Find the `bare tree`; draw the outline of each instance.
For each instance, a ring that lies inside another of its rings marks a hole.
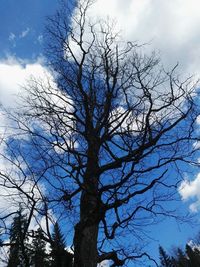
[[[154,54],[147,56],[142,53],[142,48],[131,42],[123,42],[115,31],[113,25],[104,21],[92,23],[87,16],[92,0],[83,0],[78,3],[70,22],[64,9],[49,20],[47,53],[52,74],[42,80],[32,78],[26,86],[27,94],[24,106],[12,117],[18,129],[25,138],[7,143],[13,152],[25,160],[26,166],[20,170],[24,175],[23,184],[28,177],[37,188],[44,187],[40,191],[41,206],[36,209],[47,216],[47,210],[52,210],[55,216],[59,216],[68,223],[70,219],[74,226],[73,248],[74,252],[74,267],[96,267],[98,263],[104,260],[111,260],[113,266],[123,266],[127,261],[149,256],[146,252],[140,250],[138,239],[144,226],[155,223],[161,216],[177,216],[166,206],[166,201],[170,201],[176,193],[178,183],[182,177],[181,166],[192,163],[195,155],[195,122],[198,111],[195,101],[196,84],[189,77],[182,82],[176,74],[177,65],[170,71],[165,71]],[[9,173],[0,173],[2,179],[11,179]],[[129,234],[133,234],[130,241]],[[32,196],[31,203],[35,201]]]

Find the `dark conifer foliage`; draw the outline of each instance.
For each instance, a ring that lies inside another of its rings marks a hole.
[[[10,235],[10,240],[11,244],[10,249],[8,264],[8,267],[17,267],[15,266],[22,267],[30,267],[29,252],[26,235],[27,225],[27,221],[26,216],[22,214],[22,209],[19,209],[19,210],[16,217],[15,217],[11,226]]]
[[[188,258],[187,257],[183,251],[181,251],[183,250],[179,248],[177,250],[177,254],[176,259],[175,261],[178,267],[184,267],[189,266]]]
[[[73,258],[73,254],[69,253],[66,249],[65,239],[61,231],[60,227],[58,223],[55,224],[51,240],[48,240],[45,236],[43,231],[40,227],[37,231],[32,231],[30,236],[27,227],[27,220],[26,216],[22,214],[22,210],[20,209],[11,226],[10,235],[10,242],[11,244],[8,257],[9,257],[7,267],[68,267],[72,267]],[[47,249],[47,240],[51,246]]]
[[[52,242],[51,246],[52,252],[51,250],[52,262],[52,267],[70,267],[72,263],[72,254],[66,251],[66,247],[64,235],[62,233],[59,224],[56,222],[54,226],[54,231],[52,235]]]
[[[198,266],[200,266],[200,260],[199,253],[200,253],[198,249],[197,248],[193,248],[189,245],[187,243],[185,250],[188,257],[189,263],[189,267]]]
[[[160,258],[161,266],[168,267],[174,266],[173,265],[172,260],[170,256],[168,255],[167,255],[166,251],[161,247],[163,246],[159,246],[159,250]]]
[[[178,247],[174,254],[174,256],[168,255],[165,251],[161,246],[159,246],[160,262],[160,266],[163,267],[199,267],[200,265],[200,244],[198,243],[197,243],[192,246],[188,244],[186,244],[185,249],[185,251],[179,248]]]
[[[50,266],[50,258],[46,251],[46,243],[43,239],[43,231],[39,228],[36,232],[36,234],[33,240],[32,247],[32,258],[31,263],[32,263],[34,267],[46,267]]]

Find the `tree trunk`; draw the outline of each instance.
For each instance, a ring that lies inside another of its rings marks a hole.
[[[75,249],[74,258],[74,267],[96,267],[98,259],[97,244],[98,235],[99,221],[99,205],[98,203],[97,194],[91,194],[83,190],[81,198],[81,211],[80,222],[76,225],[75,229],[74,244],[74,251]]]
[[[98,226],[98,224],[89,226],[85,226],[82,230],[82,228],[79,222],[75,227],[74,248],[74,252],[75,250],[74,257],[74,267],[97,267],[98,256],[97,249]]]
[[[99,179],[98,168],[98,152],[99,148],[96,141],[93,142],[88,150],[88,161],[84,178],[84,186],[81,197],[80,202],[80,219],[79,223],[75,226],[74,245],[74,267],[97,267],[98,257],[97,243],[98,237],[98,233],[100,218],[101,210],[100,206],[101,202],[98,195],[98,185]]]

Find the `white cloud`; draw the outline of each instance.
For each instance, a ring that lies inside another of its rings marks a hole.
[[[29,62],[25,60],[18,59],[9,55],[7,58],[8,59],[0,60],[0,118],[0,143],[2,137],[7,133],[8,135],[8,130],[10,123],[6,116],[4,114],[3,110],[1,110],[1,105],[7,109],[17,107],[19,101],[18,96],[19,94],[23,95],[25,92],[22,87],[30,78],[32,76],[39,78],[45,77],[47,70],[42,64],[42,59],[38,58],[35,62]]]
[[[19,36],[19,38],[23,38],[27,36],[30,31],[30,28],[27,28],[21,32]]]
[[[14,46],[16,45],[15,41],[21,39],[25,38],[29,33],[30,31],[30,27],[29,29],[28,27],[19,34],[16,34],[12,32],[10,33],[8,39]]]
[[[150,43],[146,48],[150,50],[154,49],[160,51],[161,57],[164,63],[171,67],[178,62],[182,71],[193,73],[194,72],[198,72],[200,63],[200,48],[199,44],[200,38],[199,26],[200,22],[200,18],[199,14],[200,10],[200,2],[197,0],[172,0],[168,1],[152,0],[139,0],[141,1],[129,0],[124,1],[120,0],[97,0],[91,10],[91,17],[95,18],[102,17],[106,18],[107,17],[114,18],[118,24],[118,29],[122,29],[121,34],[128,40],[137,41],[140,43]]]
[[[167,1],[153,0],[142,0],[138,1],[134,0],[128,0],[124,1],[120,0],[97,0],[91,10],[90,19],[94,21],[103,17],[105,19],[109,18],[115,20],[117,24],[116,29],[120,31],[121,36],[126,40],[139,42],[137,43],[142,44],[147,43],[145,50],[147,52],[154,50],[158,52],[164,65],[168,68],[172,68],[178,61],[179,65],[179,72],[185,76],[192,75],[190,74],[198,75],[200,66],[200,33],[199,29],[200,19],[200,2],[197,0],[171,0]],[[196,199],[190,206],[190,210],[194,212],[200,209],[200,173],[194,181],[184,181],[179,188],[179,192],[183,200]],[[200,118],[197,119],[197,124],[200,124]]]
[[[42,60],[40,59],[32,63],[25,61],[20,60],[13,57],[9,57],[5,60],[0,60],[0,103],[6,108],[12,108],[17,107],[17,96],[19,93],[24,94],[22,87],[32,74],[37,78],[40,77],[45,77],[45,73],[48,72],[42,64]],[[17,202],[26,201],[23,194],[19,195],[15,185],[15,183],[20,183],[20,181],[14,179],[19,179],[17,172],[18,171],[14,169],[14,165],[4,158],[2,151],[4,151],[6,147],[5,143],[1,141],[1,139],[6,137],[13,130],[9,128],[10,122],[4,113],[0,108],[0,172],[3,173],[9,172],[8,175],[13,180],[9,181],[4,181],[1,177],[0,182],[0,215],[18,209]],[[26,192],[30,192],[34,190],[36,198],[39,198],[39,192],[34,186],[34,181],[28,180],[21,188]],[[19,158],[17,159],[22,167],[22,162]],[[7,188],[5,187],[5,183],[7,184]]]
[[[5,60],[1,60],[0,63],[0,103],[4,105],[6,107],[13,107],[13,105],[16,105],[16,99],[17,93],[18,95],[21,90],[22,86],[24,85],[31,75],[33,75],[36,77],[43,77],[46,70],[42,65],[42,61],[43,60],[39,59],[33,63],[31,63],[17,59],[17,58],[10,56]]]
[[[30,76],[35,78],[30,81],[34,84],[34,79],[39,81],[38,90],[45,86],[47,91],[45,95],[48,99],[49,103],[56,108],[66,108],[66,103],[70,103],[70,99],[65,99],[66,95],[58,90],[52,76],[48,70],[42,63],[42,59],[39,59],[32,63],[24,60],[20,60],[13,57],[9,57],[5,60],[0,60],[0,102],[6,109],[19,107],[20,101],[18,98],[18,94],[24,96],[26,92],[23,87],[30,80]],[[17,172],[18,168],[14,169],[13,163],[6,160],[4,152],[6,148],[5,142],[1,142],[2,137],[6,140],[6,137],[13,133],[11,123],[0,107],[0,169],[1,174],[7,172],[9,177],[13,177],[12,181],[5,180],[5,181],[0,178],[0,214],[4,214],[4,212],[9,212],[18,208],[17,203],[23,201],[23,193],[20,197],[16,188],[15,183],[20,183],[20,181],[14,180],[20,178]],[[34,185],[34,177],[32,180],[28,180],[23,186],[25,192],[31,192]],[[15,159],[20,162],[20,167],[25,169],[28,167],[23,165],[23,161],[18,157]],[[15,133],[16,138],[22,138],[22,135],[16,136],[16,130]],[[44,227],[44,219],[40,222]],[[5,182],[9,189],[4,188]],[[35,197],[39,198],[39,197],[36,191]],[[43,185],[42,192],[46,191]],[[63,144],[60,145],[64,150]],[[12,183],[13,181],[13,189],[12,187]],[[13,204],[17,204],[14,207]]]
[[[11,32],[8,38],[10,42],[11,41],[14,41],[16,37],[16,35],[15,34]]]
[[[3,107],[7,109],[18,107],[20,107],[21,99],[18,98],[19,94],[23,97],[26,93],[26,90],[23,88],[27,88],[36,86],[38,91],[40,91],[43,95],[55,109],[59,110],[64,108],[71,111],[73,107],[70,99],[63,93],[59,91],[50,72],[42,64],[42,59],[39,59],[32,63],[22,60],[17,59],[13,57],[9,57],[5,60],[0,61],[0,105],[2,104]],[[7,135],[12,134],[12,128],[10,127],[11,123],[4,114],[4,113],[0,106],[0,141],[3,136]],[[49,123],[42,125],[46,130],[50,130],[49,127]],[[68,116],[63,117],[70,126],[70,122]],[[58,144],[60,149],[65,149],[64,144]],[[58,129],[61,131],[66,131],[66,126],[65,129]],[[69,140],[68,146],[72,141]],[[46,88],[46,91],[44,92],[43,88]],[[29,78],[33,77],[33,79]],[[76,145],[75,143],[72,145]],[[55,146],[56,149],[56,143]]]
[[[185,180],[182,182],[178,190],[180,195],[181,195],[182,200],[185,201],[192,200],[193,202],[189,207],[192,212],[196,212],[199,211],[200,207],[200,175],[199,173],[193,181]]]

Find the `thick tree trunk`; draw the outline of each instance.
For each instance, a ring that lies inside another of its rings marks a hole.
[[[98,232],[99,224],[99,205],[97,197],[97,194],[93,194],[85,191],[83,191],[81,198],[81,211],[80,222],[76,225],[75,229],[74,244],[74,252],[75,250],[74,259],[74,267],[97,267],[98,256],[97,247]]]
[[[98,233],[100,218],[100,202],[98,194],[98,184],[99,180],[98,167],[98,151],[99,149],[98,144],[95,140],[90,146],[88,150],[88,161],[84,178],[84,186],[81,197],[80,202],[80,219],[79,223],[75,226],[74,245],[74,267],[97,267],[98,257],[97,243],[98,237]]]
[[[89,226],[85,226],[82,230],[82,228],[80,224],[81,223],[77,224],[75,229],[74,246],[74,252],[75,250],[74,257],[74,267],[97,267],[98,256],[97,249],[98,226],[98,224]]]

